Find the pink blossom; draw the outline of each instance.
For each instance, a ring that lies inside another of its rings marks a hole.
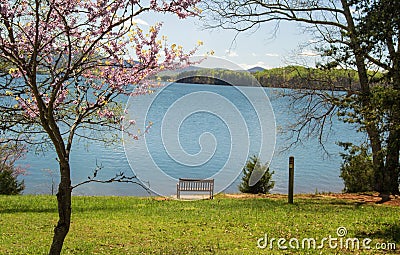
[[[112,119],[115,115],[114,112],[106,108],[104,109],[102,109],[98,111],[98,116],[102,118]]]
[[[32,1],[22,0],[17,2],[9,1],[1,1],[0,43],[2,47],[0,58],[11,63],[13,67],[9,69],[9,75],[15,82],[9,86],[17,88],[23,86],[16,94],[16,107],[24,111],[24,117],[32,119],[37,123],[41,122],[40,117],[52,112],[54,119],[65,121],[68,126],[73,126],[74,122],[95,119],[101,122],[107,120],[119,125],[124,119],[115,109],[113,102],[119,94],[137,96],[152,93],[155,84],[146,79],[162,71],[177,68],[191,64],[189,58],[197,50],[197,46],[188,52],[174,44],[169,45],[167,39],[160,36],[162,23],[156,23],[145,31],[130,22],[142,12],[155,12],[170,13],[181,18],[197,15],[198,11],[195,6],[200,0],[151,0],[146,3],[135,0],[110,0],[59,0],[39,1],[37,8]],[[13,35],[9,34],[9,30],[4,27],[7,22],[13,26]],[[40,10],[39,20],[37,20],[35,10]],[[130,120],[129,125],[135,125],[134,120]]]

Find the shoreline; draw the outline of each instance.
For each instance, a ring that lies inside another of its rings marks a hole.
[[[379,203],[382,199],[377,192],[348,193],[325,193],[311,194],[313,193],[294,194],[295,204],[297,199],[324,200],[324,199],[329,200],[345,201],[349,203],[353,203],[357,205],[370,204],[379,204],[393,206],[400,206],[400,196],[389,195],[389,200]],[[260,194],[238,193],[220,193],[214,195],[214,198],[237,199],[271,199],[276,200],[287,199],[287,194]],[[73,197],[116,197],[138,199],[153,199],[159,201],[163,201],[176,200],[176,195],[168,196],[168,197],[156,195],[152,196],[104,196],[82,195],[73,195]],[[181,201],[185,201],[208,200],[208,195],[200,194],[189,194],[187,195],[181,195]],[[23,194],[19,196],[42,196],[55,197],[55,195],[47,194]]]

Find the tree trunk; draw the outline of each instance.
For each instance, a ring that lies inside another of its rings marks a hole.
[[[386,161],[387,171],[389,176],[390,188],[390,192],[395,195],[400,194],[399,189],[399,174],[400,168],[399,164],[400,138],[400,102],[399,104],[398,99],[400,92],[399,86],[400,80],[400,74],[395,74],[394,81],[395,85],[394,87],[398,95],[394,98],[394,102],[390,109],[391,115],[389,121],[390,130],[387,142],[387,152]]]
[[[341,0],[341,2],[348,27],[348,31],[351,44],[351,48],[353,51],[357,68],[361,90],[360,91],[359,98],[362,108],[362,115],[365,121],[365,126],[369,139],[372,150],[375,176],[375,190],[383,194],[390,192],[390,185],[388,182],[388,173],[385,168],[385,163],[382,148],[382,142],[378,128],[376,125],[376,121],[375,116],[370,115],[374,106],[371,104],[371,94],[370,87],[365,60],[365,56],[358,38],[357,32],[350,8],[347,0]]]
[[[393,135],[391,134],[388,141],[387,157],[386,162],[387,160],[387,170],[389,177],[390,188],[390,192],[395,195],[399,195],[400,194],[399,189],[399,142],[400,136],[399,138],[398,134],[394,134],[399,132],[393,131]]]
[[[65,160],[60,159],[60,167],[61,179],[58,190],[57,196],[58,208],[59,220],[57,225],[54,229],[53,241],[48,255],[56,255],[60,254],[63,246],[64,240],[69,231],[71,218],[71,190],[70,167],[68,159],[63,159]]]
[[[392,70],[390,70],[391,76],[389,81],[392,83],[394,92],[396,94],[389,96],[389,102],[385,102],[385,104],[388,108],[387,110],[389,115],[388,119],[389,133],[387,140],[386,165],[386,170],[388,173],[389,178],[388,183],[390,187],[390,192],[395,195],[400,194],[399,189],[399,161],[400,139],[400,102],[399,104],[400,96],[400,61],[399,54],[400,46],[397,46],[397,52],[396,49],[396,45],[395,41],[396,36],[392,36],[394,31],[387,34],[386,42],[390,56],[390,58],[393,62]],[[398,42],[398,36],[397,39]]]
[[[375,181],[374,189],[382,194],[388,194],[390,191],[387,181],[388,177],[387,175],[387,171],[385,171],[385,165],[384,158],[380,136],[378,131],[376,127],[371,124],[367,124],[366,127],[372,151],[374,171],[374,183]]]

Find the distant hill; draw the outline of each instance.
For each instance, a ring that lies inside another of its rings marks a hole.
[[[266,70],[265,68],[260,67],[256,66],[258,67],[254,67],[247,70],[247,71],[251,73],[260,72]]]

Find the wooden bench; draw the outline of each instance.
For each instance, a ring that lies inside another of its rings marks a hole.
[[[177,199],[180,199],[180,195],[181,191],[191,191],[198,192],[196,191],[205,192],[209,192],[209,198],[213,200],[214,184],[214,179],[195,179],[179,178],[179,182],[177,184]]]

